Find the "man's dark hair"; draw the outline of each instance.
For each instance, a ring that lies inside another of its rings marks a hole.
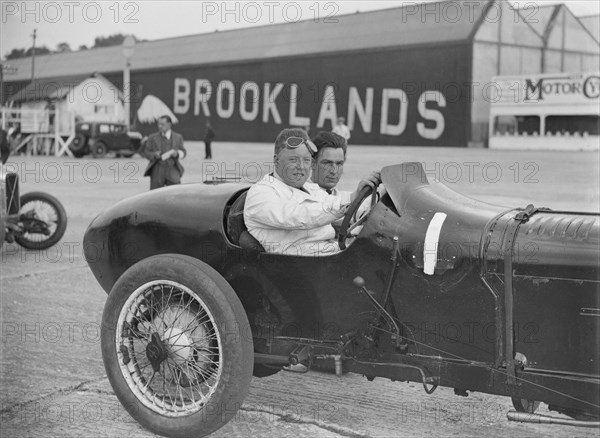
[[[162,119],[166,121],[171,125],[172,125],[172,120],[170,116],[168,115],[162,115],[164,116],[160,116],[159,119]]]
[[[317,146],[318,151],[314,159],[317,159],[322,149],[327,148],[341,148],[344,154],[344,158],[346,157],[347,143],[345,139],[341,136],[337,134],[331,132],[325,131],[321,131],[314,137],[312,141]]]

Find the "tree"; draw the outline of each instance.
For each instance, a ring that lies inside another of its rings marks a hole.
[[[35,54],[36,56],[41,55],[52,53],[52,51],[45,46],[41,46],[39,47],[35,47]],[[28,48],[25,52],[25,57],[30,57],[32,54],[32,48]]]
[[[119,33],[103,37],[103,36],[94,38],[94,48],[121,45],[126,37],[127,36],[123,34]]]
[[[6,60],[9,60],[21,58],[25,57],[25,49],[17,49],[15,48],[5,56]]]
[[[6,60],[16,59],[20,58],[29,57],[32,55],[32,49],[31,47],[27,49],[14,49],[9,53],[5,56]],[[45,46],[35,47],[35,55],[42,55],[50,53],[52,51]]]
[[[124,34],[119,33],[114,35],[95,37],[94,44],[91,48],[105,47],[121,45],[126,37]],[[31,48],[26,49],[22,48],[18,49],[15,48],[4,57],[7,60],[22,58],[31,56],[32,52]],[[62,53],[71,52],[72,50],[68,42],[62,42],[57,44],[55,53]],[[53,52],[45,46],[35,47],[35,55],[41,55],[48,54]],[[78,46],[78,50],[88,50],[87,46],[85,44]],[[148,40],[136,40],[139,42]]]
[[[71,52],[71,50],[70,46],[67,42],[63,42],[58,44],[57,43],[57,48],[56,52],[60,53]]]

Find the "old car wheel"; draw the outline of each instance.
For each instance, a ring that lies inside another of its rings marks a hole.
[[[79,156],[83,155],[84,152],[86,147],[87,140],[86,136],[80,133],[75,136],[69,145],[69,149],[73,152],[75,156]]]
[[[23,195],[20,199],[21,207],[19,211],[19,225],[22,229],[22,233],[15,236],[15,239],[23,248],[39,250],[48,248],[58,243],[65,233],[67,224],[67,217],[65,209],[59,201],[54,197],[46,193],[40,192],[31,192]]]
[[[233,417],[246,396],[252,375],[253,363],[253,343],[249,323],[243,307],[230,285],[211,267],[191,257],[171,254],[149,257],[129,268],[119,279],[109,294],[102,317],[101,346],[106,372],[117,397],[133,418],[154,433],[176,437],[202,437],[218,429]]]
[[[541,402],[532,400],[521,398],[512,397],[512,403],[514,407],[518,412],[531,413],[535,413],[539,406]]]
[[[104,158],[108,151],[107,145],[102,142],[96,142],[91,148],[93,157],[96,158]]]

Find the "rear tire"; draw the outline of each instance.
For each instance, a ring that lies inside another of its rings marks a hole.
[[[94,158],[104,158],[108,151],[107,145],[102,142],[96,142],[91,148],[92,154]]]
[[[234,416],[246,396],[252,376],[253,362],[253,341],[246,313],[231,286],[210,266],[191,257],[170,254],[150,257],[130,267],[117,281],[108,297],[102,317],[101,346],[106,371],[110,382],[119,400],[134,419],[154,433],[172,437],[202,437],[220,428]]]
[[[72,151],[75,156],[82,156],[86,148],[87,142],[87,137],[83,134],[80,133],[75,136],[69,145],[69,149]]]

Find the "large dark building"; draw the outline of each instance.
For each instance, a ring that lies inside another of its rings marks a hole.
[[[487,143],[490,81],[493,76],[538,73],[595,71],[600,63],[599,44],[592,31],[562,4],[516,11],[506,1],[484,1],[446,1],[336,17],[334,23],[310,20],[138,43],[131,65],[131,79],[135,85],[132,106],[134,111],[145,96],[156,96],[170,108],[179,120],[177,128],[188,139],[201,139],[205,119],[209,116],[221,141],[271,141],[283,126],[310,126],[311,132],[330,129],[338,116],[343,116],[352,130],[352,144],[479,146]],[[32,62],[27,58],[5,62],[3,100],[7,102],[25,87],[29,87],[31,97],[44,99],[44,87],[55,86],[68,76],[101,73],[120,89],[122,85],[123,56],[121,47],[110,47],[77,52],[46,55],[36,58],[35,83],[29,83]],[[148,132],[155,127],[137,122],[137,129]],[[28,95],[22,91],[12,104],[16,105]]]

